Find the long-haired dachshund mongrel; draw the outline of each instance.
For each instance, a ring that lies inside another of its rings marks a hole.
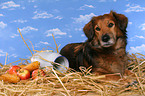
[[[90,22],[89,22],[84,26],[83,30],[87,38],[88,38],[86,42],[81,43],[77,43],[69,44],[62,48],[61,52],[60,53],[68,59],[70,64],[69,66],[74,69],[78,71],[80,66],[84,66],[88,68],[90,66],[92,66],[92,72],[94,72],[98,74],[103,74],[120,73],[123,75],[125,71],[127,63],[128,63],[126,51],[127,37],[126,32],[128,21],[127,17],[122,14],[119,14],[115,12],[111,11],[109,14],[105,14],[100,16],[94,17],[92,18]]]

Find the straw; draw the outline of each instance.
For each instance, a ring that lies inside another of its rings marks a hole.
[[[6,65],[8,54],[9,53],[6,53],[5,64]]]
[[[31,50],[25,41],[23,37],[19,28],[18,29],[18,30],[20,34],[20,35],[27,47],[31,53],[32,56],[33,54]]]
[[[57,70],[55,70],[51,67],[46,66],[43,70],[44,70],[46,74],[44,77],[40,77],[34,80],[30,79],[26,80],[22,80],[16,84],[7,83],[7,82],[0,81],[0,96],[130,96],[134,95],[139,96],[144,96],[145,94],[145,55],[139,53],[133,54],[129,55],[129,63],[127,67],[131,70],[130,71],[134,72],[135,76],[131,75],[127,76],[124,76],[124,79],[121,79],[117,81],[109,80],[102,79],[106,77],[106,75],[96,75],[92,73],[91,74],[92,67],[86,68],[81,66],[80,68],[81,72],[78,72],[70,68],[64,73],[62,73]],[[7,54],[6,57],[4,67],[1,63],[0,66],[3,68],[0,68],[0,74],[4,74],[12,65],[13,64],[18,64],[18,66],[22,64],[22,61],[28,62],[29,59],[23,59],[17,60],[9,64],[6,63],[7,59]],[[32,52],[25,41],[19,29],[18,29],[22,39],[30,51],[33,56]],[[40,58],[52,64],[60,64],[46,60],[40,56]],[[56,47],[57,53],[58,51],[58,47],[56,43],[55,38],[54,40]],[[40,52],[42,52],[46,50],[37,51],[39,50],[34,50],[34,49],[33,45],[33,51]],[[135,84],[134,81],[138,81]],[[54,39],[54,35],[52,35],[53,37]]]
[[[58,76],[53,68],[52,69],[52,70],[59,81],[65,90],[68,96],[71,96],[66,88]]]
[[[58,54],[59,53],[58,48],[58,46],[55,39],[53,33],[52,35],[56,46],[56,50]]]

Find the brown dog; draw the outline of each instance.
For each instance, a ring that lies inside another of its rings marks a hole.
[[[92,72],[94,72],[98,74],[105,74],[120,73],[123,75],[125,71],[126,67],[126,66],[128,63],[126,52],[126,46],[127,42],[126,40],[127,38],[126,33],[126,29],[128,22],[128,21],[127,17],[121,14],[111,11],[109,14],[105,14],[100,16],[94,17],[91,20],[88,24],[87,23],[83,29],[83,30],[88,39],[86,42],[82,43],[77,43],[69,44],[62,48],[61,52],[60,53],[68,59],[70,64],[69,66],[74,69],[78,71],[80,66],[84,66],[88,68],[90,66],[92,66]]]

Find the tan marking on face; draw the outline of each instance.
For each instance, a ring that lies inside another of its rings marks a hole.
[[[94,26],[95,33],[99,40],[102,47],[109,47],[113,45],[114,44],[115,44],[116,39],[116,35],[117,31],[116,26],[114,21],[108,18],[103,18],[105,19],[99,19],[96,23],[95,28]],[[110,38],[107,42],[105,39],[105,43],[102,38],[103,38],[104,35],[107,35],[108,38]]]

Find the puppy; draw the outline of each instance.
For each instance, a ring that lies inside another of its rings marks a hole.
[[[70,64],[69,66],[74,69],[78,71],[80,66],[84,66],[87,68],[91,66],[92,66],[92,72],[96,73],[97,74],[106,74],[119,73],[122,75],[124,74],[128,61],[126,51],[127,37],[126,30],[128,22],[128,18],[122,14],[119,14],[113,11],[112,10],[109,14],[105,14],[100,16],[91,17],[93,18],[84,26],[83,30],[87,38],[86,42],[79,43],[75,43],[69,44],[65,46],[61,49],[60,54],[66,57],[68,60]]]

